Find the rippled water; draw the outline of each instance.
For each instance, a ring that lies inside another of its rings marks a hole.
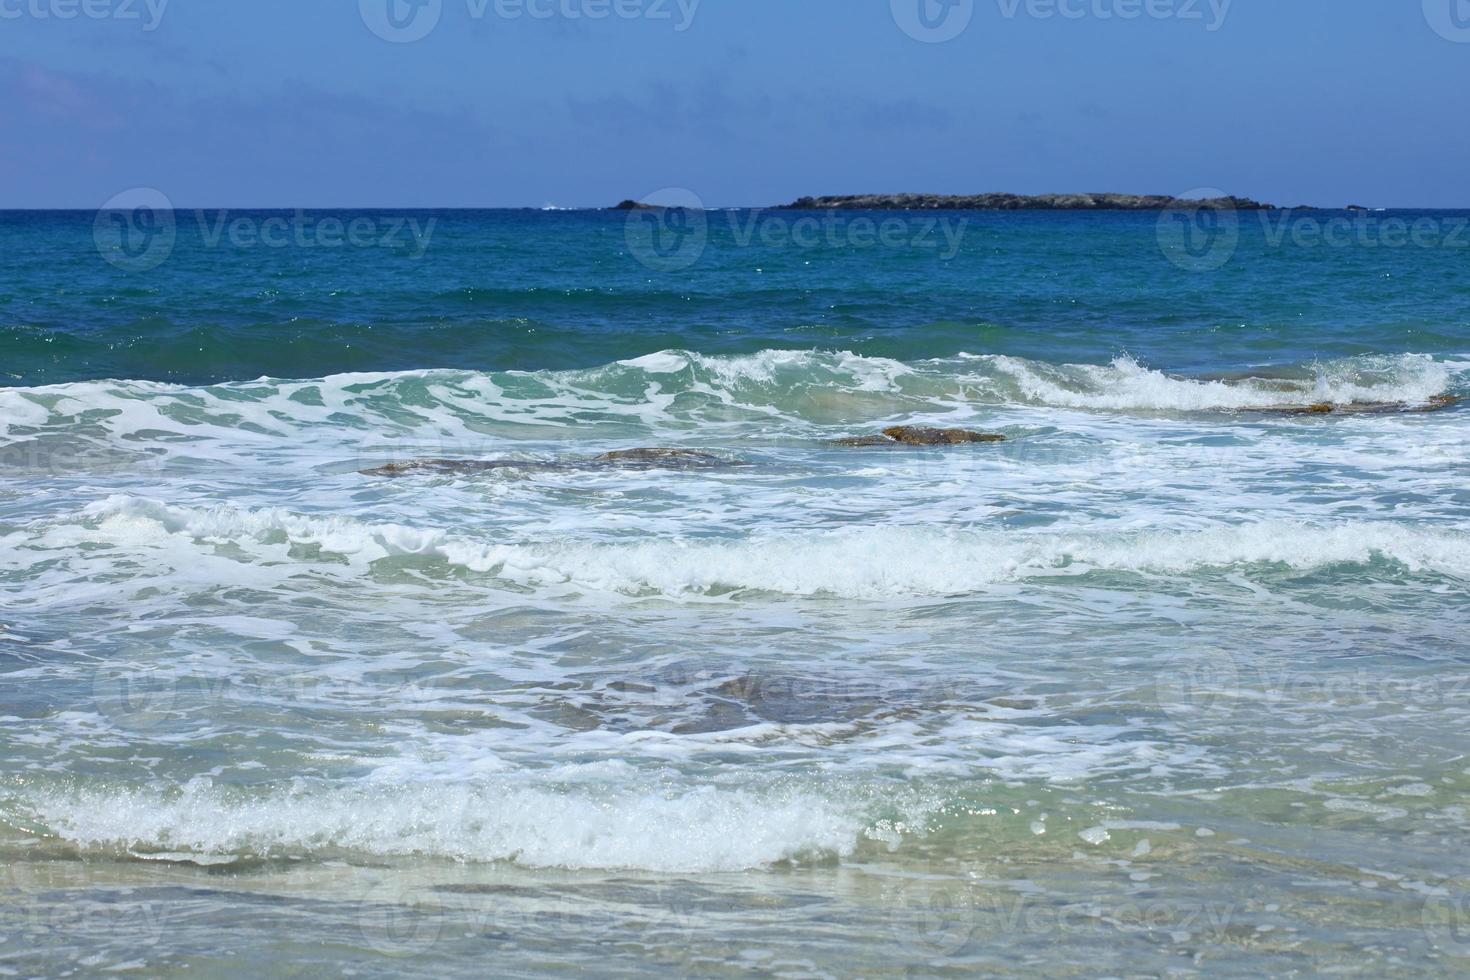
[[[1232,265],[1209,275],[1169,267],[1139,216],[988,216],[955,260],[847,250],[746,249],[715,236],[699,265],[674,275],[636,266],[611,216],[459,215],[406,286],[371,281],[361,254],[212,252],[183,244],[159,270],[128,276],[85,256],[91,217],[10,218],[5,232],[47,242],[5,286],[0,352],[17,385],[0,391],[0,858],[0,973],[131,970],[148,975],[527,975],[550,972],[770,975],[1451,974],[1470,965],[1467,845],[1470,529],[1467,409],[1433,400],[1470,393],[1470,331],[1461,254],[1273,252],[1248,241]],[[1005,442],[934,449],[835,444],[895,424],[962,426],[1007,436]],[[699,467],[596,464],[600,453],[649,445],[704,450]],[[417,459],[502,461],[496,468],[383,476],[364,471]],[[758,279],[826,262],[813,283],[777,296]],[[504,330],[458,308],[493,286],[492,315],[527,314]],[[1285,285],[1336,295],[1294,313]],[[352,339],[381,329],[394,341],[363,353]],[[1066,291],[1110,298],[1083,312]],[[531,271],[563,246],[567,265]]]

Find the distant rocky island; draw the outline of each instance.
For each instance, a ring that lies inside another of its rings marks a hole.
[[[1136,195],[1109,193],[1091,193],[1024,195],[1005,193],[989,193],[976,195],[899,194],[893,195],[847,195],[802,197],[782,208],[792,210],[1094,210],[1133,211],[1207,207],[1241,210],[1275,210],[1276,206],[1234,196],[1208,199],[1185,199],[1164,195]]]
[[[1235,196],[1205,199],[1187,199],[1164,195],[1137,195],[1110,193],[1091,193],[1024,195],[1001,193],[965,195],[911,194],[888,194],[804,196],[791,203],[778,206],[778,210],[980,210],[990,211],[1041,210],[1141,211],[1207,207],[1245,211],[1277,210],[1277,206]],[[663,210],[663,207],[629,199],[621,202],[610,210]]]

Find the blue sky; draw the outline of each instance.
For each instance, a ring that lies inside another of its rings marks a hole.
[[[1284,204],[1469,207],[1470,135],[1463,99],[1470,90],[1470,0],[499,0],[350,0],[0,0],[0,207],[96,207],[129,187],[157,187],[177,206],[597,206],[671,187],[687,188],[710,206],[773,204],[807,193],[1115,190],[1180,194],[1207,187]]]

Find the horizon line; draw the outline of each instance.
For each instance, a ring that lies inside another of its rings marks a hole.
[[[346,205],[324,204],[296,205],[234,204],[182,205],[156,209],[174,212],[209,211],[409,211],[419,212],[446,211],[523,211],[543,213],[621,211],[617,205],[553,206],[543,205]],[[687,209],[709,211],[744,210],[860,210],[910,212],[955,210],[979,213],[998,213],[1068,211],[1127,213],[1133,211],[1170,210],[1166,208],[853,208],[816,207],[793,209],[787,204],[721,204]],[[1334,206],[1295,204],[1291,205],[1266,205],[1272,209],[1284,211],[1299,210],[1334,211],[1453,211],[1470,210],[1470,205],[1350,205]],[[0,213],[96,213],[111,210],[133,210],[125,207],[85,206],[0,206]],[[653,210],[662,207],[672,210],[686,209],[679,205],[655,205],[645,206]],[[1175,199],[1184,202],[1196,199]],[[959,197],[976,195],[953,195]]]

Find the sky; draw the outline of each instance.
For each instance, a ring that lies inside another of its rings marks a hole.
[[[773,205],[807,194],[1109,191],[1187,195],[1216,190],[1284,205],[1470,208],[1470,0],[0,0],[0,208],[96,208],[134,187],[156,188],[176,207],[598,207],[678,188],[711,207]]]

